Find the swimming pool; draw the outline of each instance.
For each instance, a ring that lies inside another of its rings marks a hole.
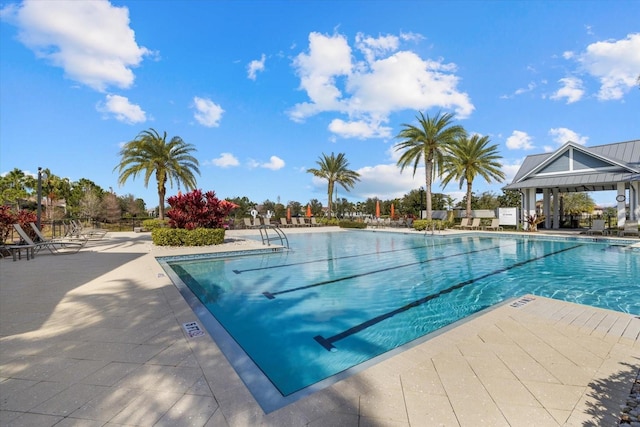
[[[617,244],[529,237],[463,235],[448,237],[410,234],[353,232],[300,234],[288,236],[292,251],[218,259],[198,258],[192,259],[168,258],[158,259],[176,284],[183,284],[214,319],[213,324],[201,318],[217,342],[222,331],[235,341],[220,345],[228,357],[252,392],[264,388],[265,382],[251,385],[260,370],[283,397],[290,396],[314,387],[328,378],[343,375],[352,368],[498,303],[528,293],[640,315],[640,252]],[[258,367],[247,374],[241,372],[251,360]],[[273,404],[255,396],[265,410]],[[240,348],[247,356],[238,354]]]

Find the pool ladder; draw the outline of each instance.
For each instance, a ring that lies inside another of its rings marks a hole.
[[[289,245],[288,238],[280,228],[272,225],[262,225],[258,227],[260,232],[263,245],[270,246],[272,241],[279,241],[281,246],[289,249]],[[275,232],[275,235],[269,235],[269,231]]]

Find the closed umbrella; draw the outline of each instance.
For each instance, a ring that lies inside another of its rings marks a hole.
[[[378,199],[376,202],[376,218],[380,218],[380,204]]]
[[[394,206],[393,202],[391,205],[391,219],[393,219],[395,215]]]
[[[306,217],[308,217],[308,218],[312,216],[310,204],[309,206],[308,204],[306,212]]]
[[[291,219],[291,213],[290,208],[287,208],[287,212],[286,217],[288,222],[289,221],[290,223]]]

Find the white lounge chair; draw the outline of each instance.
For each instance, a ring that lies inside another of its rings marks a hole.
[[[463,228],[465,229],[472,230],[477,230],[480,228],[481,218],[473,218],[472,223]]]
[[[71,220],[72,228],[71,237],[81,237],[89,239],[101,239],[107,234],[108,230],[94,228],[90,229],[84,227],[80,221]]]
[[[496,218],[492,219],[491,225],[484,227],[485,230],[487,230],[502,231],[503,229],[504,228],[500,226],[500,222],[499,218]]]
[[[48,249],[52,254],[75,253],[79,251],[84,246],[84,242],[76,242],[68,240],[64,241],[54,241],[34,242],[21,226],[20,224],[13,224],[14,228],[21,238],[28,246],[33,247],[33,251],[37,253],[43,248]]]
[[[280,220],[281,226],[284,227],[291,227],[294,225],[289,223],[288,223],[286,218],[285,217],[281,217]]]
[[[454,228],[463,229],[467,228],[469,225],[469,221],[470,219],[465,217],[461,219],[461,223],[459,225],[455,225]]]
[[[591,235],[595,233],[598,233],[602,235],[606,235],[607,233],[606,229],[605,220],[593,220],[592,226],[591,227],[587,232],[588,235]]]
[[[35,243],[56,242],[69,242],[70,240],[82,243],[83,245],[87,243],[87,238],[83,236],[77,236],[58,238],[54,238],[50,239],[43,235],[41,231],[34,222],[29,223],[29,224],[36,235],[38,239],[34,240]]]
[[[618,232],[618,236],[623,237],[626,235],[635,235],[640,237],[640,233],[638,229],[638,221],[626,221],[624,225],[624,228]]]

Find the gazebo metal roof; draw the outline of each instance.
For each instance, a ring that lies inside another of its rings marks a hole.
[[[511,184],[504,187],[505,190],[519,190],[527,188],[535,188],[541,190],[545,188],[556,188],[561,192],[573,192],[615,190],[618,183],[626,183],[627,188],[630,182],[640,181],[640,140],[630,141],[590,147],[586,147],[569,141],[555,152],[527,156]]]

